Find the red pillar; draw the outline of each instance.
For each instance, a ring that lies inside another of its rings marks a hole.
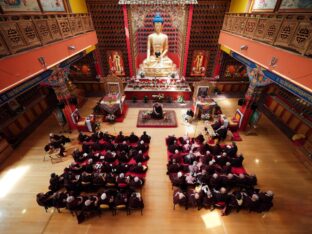
[[[183,64],[183,70],[182,75],[185,76],[186,76],[187,63],[189,48],[190,38],[192,22],[193,8],[195,7],[192,5],[190,5],[189,10],[188,20],[187,27],[187,31],[185,45],[184,59]]]
[[[220,65],[221,53],[220,49],[219,49],[216,55],[215,62],[215,64],[213,74],[213,78],[214,78],[219,75],[220,71],[221,63]]]
[[[128,59],[129,69],[130,77],[132,77],[134,75],[133,70],[133,60],[131,50],[130,39],[129,30],[128,17],[127,10],[127,6],[125,5],[123,5],[124,23],[125,28],[126,40],[128,55]]]
[[[104,75],[102,68],[102,63],[103,65],[101,58],[100,53],[98,48],[96,48],[93,54],[93,57],[95,61],[95,67],[97,75],[103,77]]]

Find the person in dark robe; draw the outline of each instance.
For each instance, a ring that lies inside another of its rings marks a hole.
[[[140,138],[140,141],[143,140],[145,144],[149,144],[151,139],[152,138],[148,135],[147,135],[146,131],[144,131]]]
[[[117,152],[117,158],[119,162],[123,163],[127,163],[129,162],[131,158],[127,152],[125,151],[121,151]]]
[[[183,190],[187,187],[186,180],[185,181],[185,176],[181,171],[176,174],[170,174],[169,177],[173,186],[179,187]]]
[[[178,163],[181,163],[183,158],[183,157],[179,151],[179,150],[176,149],[174,152],[175,153],[169,156],[169,160],[174,160]]]
[[[184,156],[183,159],[184,163],[187,164],[192,165],[195,160],[196,162],[196,158],[192,151],[190,151],[190,153]]]
[[[139,163],[131,165],[130,170],[132,172],[142,174],[140,173],[145,173],[148,169],[148,167],[144,165],[141,164],[143,163]]]
[[[220,189],[221,185],[221,180],[220,176],[216,173],[214,173],[210,179],[209,183],[209,187],[213,189],[218,189],[216,190]]]
[[[223,126],[222,126],[215,131],[216,134],[217,135],[212,138],[214,139],[218,139],[218,141],[222,141],[226,139],[227,133],[227,128],[226,128]]]
[[[174,143],[169,145],[168,146],[168,151],[171,153],[175,153],[176,149],[177,150],[181,152],[183,151],[183,147],[179,145],[178,145],[177,141],[174,141]]]
[[[142,188],[142,187],[144,184],[144,179],[138,178],[140,177],[134,176],[136,177],[131,177],[129,183],[130,188],[134,189],[138,189]]]
[[[70,194],[66,199],[66,206],[68,210],[74,213],[81,211],[83,205],[84,199],[82,196],[75,196],[72,194]]]
[[[139,137],[138,136],[133,133],[135,132],[131,132],[130,136],[128,137],[129,143],[137,143],[139,141]]]
[[[140,193],[138,192],[134,192],[130,195],[129,200],[128,207],[130,210],[133,209],[141,209],[141,211],[144,207],[144,203]]]
[[[226,153],[222,153],[221,155],[217,155],[215,158],[216,163],[221,167],[225,166],[225,165],[228,160]]]
[[[205,140],[204,136],[201,134],[200,134],[195,138],[195,142],[198,144],[203,144],[203,143]]]
[[[116,148],[117,151],[122,151],[129,152],[130,147],[129,146],[126,141],[123,141],[121,144],[119,143]]]
[[[162,105],[156,102],[153,106],[152,117],[152,118],[157,119],[162,119],[164,117],[163,114],[163,109]]]
[[[72,154],[74,160],[77,162],[82,155],[82,151],[81,153],[78,148],[75,148],[75,149]]]
[[[177,138],[173,135],[171,136],[169,135],[166,139],[166,143],[168,146],[176,143],[177,142]]]
[[[98,189],[104,187],[106,184],[106,174],[104,173],[94,173],[93,175],[93,179],[92,183],[95,188]]]
[[[118,135],[117,135],[115,139],[115,143],[121,143],[126,140],[126,137],[124,136],[122,131],[120,131]]]
[[[232,169],[231,163],[230,162],[226,162],[226,163],[222,168],[221,173],[223,174],[227,174],[231,173]]]
[[[113,135],[110,135],[106,130],[103,134],[102,139],[106,142],[111,142],[115,139]]]
[[[106,162],[111,163],[115,162],[115,161],[117,157],[116,156],[117,154],[115,152],[107,151],[105,155],[105,160]]]
[[[197,207],[199,211],[200,210],[202,206],[202,194],[198,192],[193,189],[189,189],[187,192],[188,207]]]
[[[272,191],[268,191],[266,192],[259,192],[258,197],[259,195],[259,212],[268,211],[270,210],[273,205],[273,197],[274,195]]]
[[[55,193],[52,191],[50,191],[46,193],[38,193],[36,196],[36,201],[38,205],[44,207],[46,211],[49,210],[47,209],[53,206],[52,195]]]
[[[116,170],[116,173],[126,173],[130,170],[130,166],[128,164],[124,163],[119,163],[119,164],[115,166]]]
[[[149,147],[147,144],[146,146],[143,140],[139,142],[136,148],[137,151],[141,151],[140,150],[144,153],[149,149]]]
[[[229,161],[231,163],[232,167],[242,167],[243,162],[244,158],[242,154],[240,154],[235,157],[230,158]]]
[[[167,165],[167,174],[174,173],[178,173],[182,168],[180,164],[175,161],[177,160],[172,160],[172,162],[169,162]]]
[[[50,190],[54,192],[58,191],[61,188],[60,177],[54,173],[52,173],[50,177],[50,182],[49,180],[50,184],[49,189]]]
[[[238,149],[236,143],[234,142],[232,142],[232,144],[227,145],[224,150],[225,152],[226,154],[227,152],[228,157],[235,157],[237,153]]]
[[[137,154],[133,156],[133,158],[137,163],[141,162],[145,162],[149,160],[149,156],[148,155],[144,155],[142,151],[140,149]]]
[[[173,198],[174,208],[177,204],[183,207],[185,207],[186,210],[188,207],[188,203],[186,194],[180,189],[176,189],[173,194]]]

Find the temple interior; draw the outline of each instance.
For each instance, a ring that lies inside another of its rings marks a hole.
[[[304,0],[92,0],[12,0],[0,2],[0,233],[242,233],[311,233],[312,201],[312,93],[312,1]]]

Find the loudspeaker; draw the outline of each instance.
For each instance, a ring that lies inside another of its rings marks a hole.
[[[247,101],[243,98],[242,98],[238,100],[238,104],[239,106],[243,106],[246,102]]]
[[[251,108],[250,106],[251,110],[255,111],[257,108],[257,104],[256,103],[252,103]]]
[[[75,97],[71,97],[69,100],[70,104],[77,106],[78,102],[77,98]]]
[[[63,102],[59,102],[58,101],[57,106],[59,109],[64,109],[65,107],[65,103]]]

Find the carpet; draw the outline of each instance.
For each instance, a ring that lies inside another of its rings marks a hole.
[[[233,134],[232,141],[242,141],[242,138],[240,136],[238,131],[234,132],[231,133]]]
[[[164,110],[164,118],[159,120],[150,118],[146,119],[143,118],[144,113],[145,113],[151,110],[140,110],[138,116],[137,123],[137,127],[156,128],[174,128],[178,126],[176,116],[175,111],[171,110]]]

